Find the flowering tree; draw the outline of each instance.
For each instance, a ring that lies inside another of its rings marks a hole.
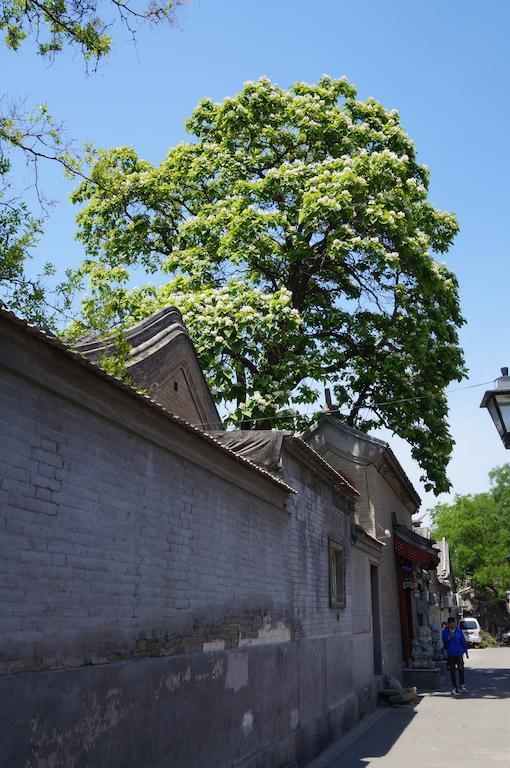
[[[428,170],[416,161],[416,152],[395,111],[388,111],[373,99],[358,101],[353,86],[324,75],[317,84],[296,83],[287,92],[265,78],[247,83],[238,95],[218,104],[203,99],[186,125],[195,140],[174,146],[157,168],[126,147],[90,153],[89,181],[81,183],[73,199],[84,206],[78,215],[79,236],[88,254],[74,281],[88,280],[89,292],[71,334],[124,326],[171,302],[181,308],[216,397],[231,406],[230,421],[244,427],[301,425],[303,405],[317,402],[319,383],[330,382],[346,423],[365,429],[383,424],[410,442],[414,457],[422,466],[427,486],[441,492],[450,487],[445,472],[452,445],[447,423],[446,385],[465,374],[457,331],[462,322],[455,276],[432,255],[447,251],[458,228],[454,215],[434,209],[427,199]],[[144,270],[154,283],[130,290],[131,269]]]

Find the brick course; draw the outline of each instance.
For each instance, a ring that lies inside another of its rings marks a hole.
[[[351,601],[341,612],[329,609],[328,536],[348,540],[350,528],[348,501],[291,454],[284,456],[284,478],[299,493],[289,498],[286,509],[234,486],[218,472],[212,473],[180,456],[178,443],[170,450],[145,438],[130,423],[125,401],[120,403],[116,417],[107,420],[78,397],[73,401],[6,367],[1,369],[0,419],[5,426],[0,455],[1,551],[4,577],[10,579],[8,588],[0,592],[1,613],[7,620],[0,625],[0,655],[2,672],[50,667],[93,660],[101,661],[142,652],[165,653],[201,649],[204,642],[224,641],[226,648],[235,646],[246,637],[277,636],[278,626],[285,626],[288,639],[352,632]],[[346,590],[351,591],[351,566],[347,548]],[[107,395],[110,388],[100,382]]]

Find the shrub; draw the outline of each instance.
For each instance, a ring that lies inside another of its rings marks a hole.
[[[498,647],[499,644],[496,638],[489,632],[485,630],[481,630],[481,643],[480,648],[487,648]]]

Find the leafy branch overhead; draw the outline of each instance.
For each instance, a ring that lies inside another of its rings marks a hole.
[[[63,126],[55,121],[44,104],[28,112],[22,103],[9,102],[5,99],[0,102],[2,109],[0,116],[0,305],[5,305],[36,324],[47,327],[54,325],[55,315],[68,306],[69,298],[63,290],[49,291],[47,278],[54,275],[55,269],[48,263],[39,268],[37,275],[29,265],[39,241],[44,220],[52,203],[45,196],[39,184],[39,163],[43,160],[50,160],[59,164],[67,174],[80,176],[78,159],[70,150],[70,146],[66,141]],[[23,186],[19,180],[22,175],[23,166],[28,167],[28,181]],[[37,215],[31,211],[28,201],[35,198]]]
[[[173,21],[175,8],[183,4],[184,0],[166,0],[159,2],[152,0],[144,6],[119,0],[86,0],[0,0],[0,31],[5,31],[5,44],[16,51],[27,38],[34,38],[39,55],[51,57],[60,52],[67,46],[80,50],[86,60],[99,60],[111,52],[113,40],[111,34],[115,20],[120,20],[133,36],[141,23],[156,24]]]
[[[46,264],[37,276],[33,276],[28,265],[41,234],[43,221],[48,212],[49,204],[39,184],[39,162],[48,160],[58,163],[67,175],[80,177],[78,157],[65,142],[65,129],[53,119],[45,105],[29,111],[3,94],[0,98],[0,305],[5,305],[34,322],[49,327],[55,324],[55,313],[69,306],[69,297],[57,289],[58,296],[49,290],[47,278],[55,272],[50,264]],[[154,25],[164,21],[172,21],[175,8],[185,0],[166,0],[160,3],[153,0],[146,6],[115,0],[108,2],[73,0],[0,0],[0,31],[8,48],[17,51],[25,39],[34,38],[39,55],[52,58],[66,47],[79,48],[86,62],[97,62],[110,52],[112,45],[112,23],[117,17],[134,36],[138,26],[144,22]],[[32,173],[28,186],[13,181],[20,178],[20,166],[24,161]],[[27,192],[35,192],[37,213],[32,213]]]
[[[445,386],[465,376],[457,329],[462,323],[455,275],[433,256],[447,251],[458,229],[455,217],[434,207],[427,199],[429,171],[417,162],[415,149],[395,110],[388,111],[373,99],[358,101],[353,86],[324,75],[317,84],[298,83],[285,91],[264,78],[246,84],[238,95],[218,103],[203,99],[186,124],[193,140],[173,147],[159,167],[151,165],[128,147],[90,153],[88,175],[72,197],[82,208],[78,215],[79,235],[88,256],[73,279],[89,283],[81,319],[71,332],[100,331],[132,323],[163,304],[176,303],[183,311],[216,397],[231,406],[231,420],[242,426],[300,426],[296,405],[316,403],[323,382],[331,384],[346,422],[364,429],[383,424],[408,441],[430,487],[439,492],[450,487],[445,472],[453,442],[448,429]],[[146,271],[143,287],[131,290],[131,272]]]

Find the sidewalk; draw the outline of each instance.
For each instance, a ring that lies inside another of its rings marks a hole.
[[[415,707],[379,709],[355,730],[312,762],[307,768],[407,768],[416,763],[422,768],[485,768],[510,765],[510,648],[472,650],[466,668],[466,684],[469,691],[458,698],[451,697],[450,689],[440,692],[421,695]]]

